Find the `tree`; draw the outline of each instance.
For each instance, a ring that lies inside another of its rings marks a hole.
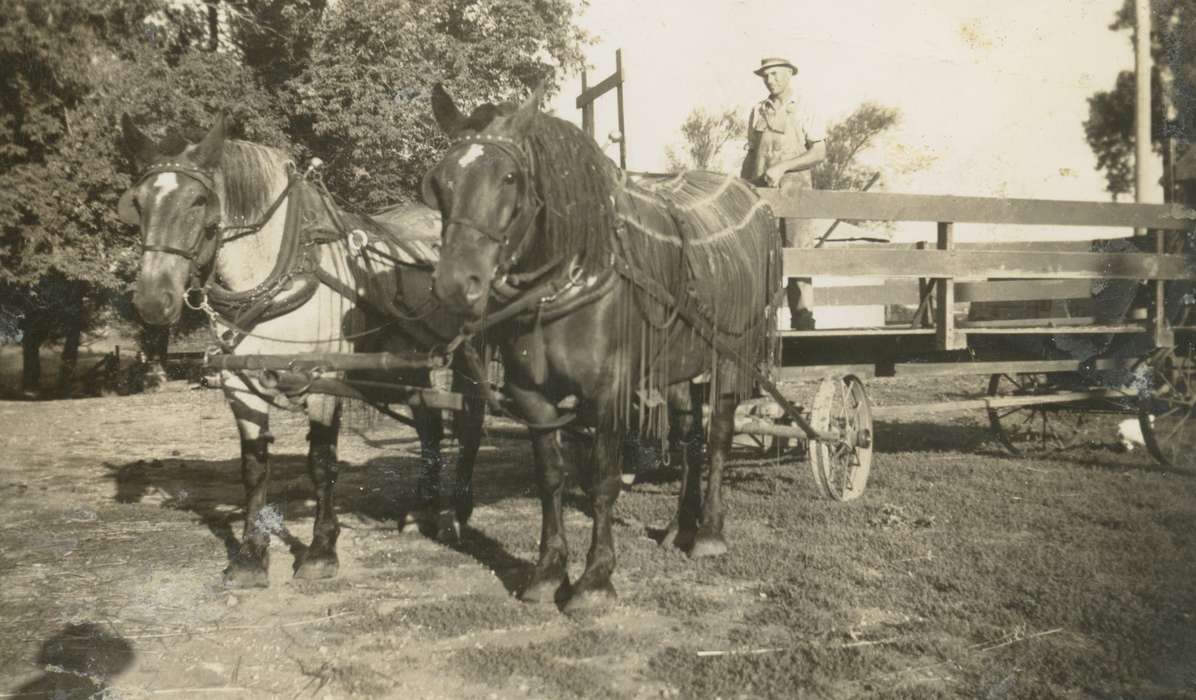
[[[856,157],[875,144],[877,138],[898,124],[900,117],[900,110],[868,101],[859,106],[843,119],[828,125],[826,141],[826,159],[814,168],[813,179],[815,189],[852,190],[863,190],[876,173],[860,165]]]
[[[148,8],[136,3],[94,2],[27,3],[16,0],[0,0],[0,62],[7,67],[0,75],[0,308],[6,316],[16,319],[25,357],[23,383],[28,390],[36,387],[39,378],[38,347],[54,334],[65,334],[71,347],[101,291],[119,284],[115,272],[127,247],[104,195],[126,183],[111,167],[116,152],[111,148],[103,112],[91,98],[93,84],[123,48],[125,36]]]
[[[1181,150],[1196,139],[1196,40],[1190,35],[1196,27],[1196,0],[1153,0],[1151,7],[1152,18],[1151,51],[1153,59],[1151,121],[1152,147],[1156,153],[1162,152],[1167,138],[1176,139]],[[1088,99],[1089,117],[1083,123],[1086,138],[1097,159],[1097,168],[1105,173],[1107,190],[1114,199],[1133,190],[1135,95],[1136,76],[1131,70],[1118,73],[1113,89],[1095,93]],[[1133,43],[1134,1],[1126,0],[1109,28],[1114,31],[1128,31]],[[1169,103],[1175,111],[1175,117],[1169,120],[1166,107]]]
[[[0,76],[0,306],[6,315],[17,318],[23,349],[23,387],[35,392],[40,380],[39,348],[48,341],[64,338],[64,368],[72,368],[82,334],[133,276],[138,255],[136,231],[117,220],[114,204],[130,182],[132,167],[120,153],[115,128],[120,113],[127,111],[156,125],[171,124],[185,129],[205,125],[220,110],[240,116],[244,128],[269,142],[285,142],[278,110],[233,56],[208,51],[206,13],[186,11],[188,6],[147,0],[51,1],[34,3],[0,0],[5,23],[0,26],[0,61],[13,69]]]
[[[422,175],[448,144],[429,113],[430,88],[441,81],[465,104],[518,99],[542,82],[554,89],[562,69],[581,68],[580,46],[586,35],[573,25],[575,6],[568,0],[430,0],[422,2],[394,2],[390,0],[360,0],[330,5],[320,19],[308,65],[286,84],[287,109],[293,116],[293,134],[306,149],[326,161],[326,181],[336,193],[353,205],[375,208],[408,198],[418,191]]]
[[[746,131],[746,120],[733,108],[725,108],[718,112],[707,112],[704,108],[698,107],[691,111],[680,128],[684,143],[680,151],[672,145],[666,148],[669,172],[678,172],[688,169],[713,170],[723,172],[727,170],[720,161],[723,150],[731,140],[743,138]]]
[[[209,126],[216,113],[229,114],[234,135],[328,160],[327,180],[334,193],[352,203],[373,207],[409,197],[445,140],[431,123],[427,89],[440,79],[468,101],[507,99],[543,81],[554,84],[559,70],[580,67],[583,33],[573,26],[575,7],[571,0],[365,0],[331,3],[326,0],[0,0],[0,175],[0,333],[19,333],[25,349],[27,388],[38,386],[38,348],[47,341],[77,335],[120,295],[135,272],[139,249],[136,230],[116,220],[115,203],[136,173],[118,147],[118,116],[125,111],[154,138],[177,139]]]
[[[827,158],[812,171],[814,186],[819,189],[863,189],[874,174],[859,164],[856,157],[871,147],[882,134],[896,126],[900,119],[899,110],[871,102],[863,103],[842,120],[829,124],[826,142]],[[671,146],[666,149],[669,171],[676,172],[690,168],[727,171],[720,159],[728,144],[744,138],[746,131],[746,121],[735,109],[725,109],[717,113],[708,112],[702,108],[695,108],[687,117],[681,128],[684,144],[681,149]]]

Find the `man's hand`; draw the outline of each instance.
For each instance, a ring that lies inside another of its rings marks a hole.
[[[787,171],[782,165],[775,165],[766,169],[763,177],[765,184],[771,187],[776,187]]]

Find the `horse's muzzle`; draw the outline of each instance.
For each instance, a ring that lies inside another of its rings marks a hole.
[[[445,305],[452,312],[476,318],[484,314],[489,292],[489,280],[464,265],[456,264],[443,258],[434,275],[434,293]]]
[[[142,267],[138,276],[133,298],[133,303],[144,321],[152,325],[164,326],[173,324],[178,320],[182,312],[184,288],[189,270],[189,265],[186,261],[176,262],[173,256],[165,256],[160,253],[149,252],[143,256]]]
[[[170,291],[162,290],[152,294],[146,294],[140,288],[134,293],[133,302],[143,320],[151,325],[164,326],[171,325],[180,318],[182,306],[180,298]]]

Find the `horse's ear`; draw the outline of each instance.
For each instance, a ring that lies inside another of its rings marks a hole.
[[[127,113],[122,113],[121,122],[124,148],[138,170],[144,169],[154,160],[157,154],[157,149],[153,141],[148,137],[136,126],[131,118]]]
[[[540,113],[540,106],[547,91],[548,86],[546,82],[542,82],[533,92],[529,98],[521,105],[517,111],[508,118],[507,128],[515,133],[522,134],[527,130],[535,116]]]
[[[220,163],[224,145],[226,128],[226,116],[222,113],[203,139],[196,147],[192,155],[193,159],[203,168],[216,168]]]
[[[467,119],[456,106],[452,98],[440,83],[436,83],[432,89],[431,99],[433,115],[441,128],[449,137],[457,137],[465,127]]]

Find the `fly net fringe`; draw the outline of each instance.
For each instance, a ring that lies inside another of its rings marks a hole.
[[[539,114],[525,138],[526,149],[531,158],[535,193],[543,204],[541,231],[548,232],[539,240],[537,249],[528,251],[528,268],[534,268],[549,261],[577,256],[578,267],[590,274],[608,271],[614,246],[611,234],[616,222],[612,186],[617,170],[592,140],[571,123]]]
[[[693,171],[645,187],[630,183],[592,141],[571,123],[539,114],[524,137],[537,194],[544,205],[537,248],[529,251],[528,267],[558,259],[575,259],[586,275],[609,275],[615,261],[628,263],[636,275],[654,280],[675,300],[709,321],[719,342],[737,357],[720,357],[711,339],[679,318],[675,304],[666,303],[636,283],[624,281],[617,290],[614,316],[605,328],[614,370],[613,405],[603,415],[616,426],[635,427],[648,434],[666,434],[668,418],[665,399],[669,386],[711,370],[713,396],[729,392],[743,399],[753,388],[751,368],[766,359],[776,329],[770,304],[780,279],[780,243],[772,211],[743,180],[722,174]]]
[[[705,355],[702,367],[711,371],[711,398],[730,393],[743,400],[753,388],[752,368],[766,360],[775,333],[774,313],[770,303],[780,278],[780,251],[775,220],[766,203],[742,180],[728,175],[699,171],[691,171],[643,186],[623,181],[619,216],[624,257],[643,274],[661,283],[675,301],[686,306],[691,314],[705,319],[713,332],[678,321],[677,311],[637,288],[627,295],[641,320],[641,349],[637,381],[640,393],[663,395],[667,383],[678,380],[673,365],[694,354]],[[656,411],[654,416],[641,416],[641,428],[663,432],[667,425],[667,411]],[[727,349],[732,356],[721,356],[716,345]]]

